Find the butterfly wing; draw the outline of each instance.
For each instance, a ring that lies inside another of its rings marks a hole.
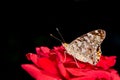
[[[105,31],[101,29],[96,29],[98,30],[94,30],[83,35],[79,37],[74,40],[69,44],[66,46],[64,46],[68,54],[72,55],[73,57],[80,61],[89,63],[94,65],[97,64],[98,60],[99,61],[102,51],[101,53],[101,44],[103,41],[106,35],[106,32]]]

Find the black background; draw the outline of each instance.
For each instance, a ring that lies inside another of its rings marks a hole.
[[[61,1],[57,0],[59,1],[32,2],[32,1],[5,2],[3,4],[1,8],[2,8],[2,12],[1,19],[2,19],[1,24],[1,50],[1,64],[2,68],[1,72],[3,76],[4,80],[8,78],[14,80],[33,80],[29,74],[24,71],[21,67],[21,64],[25,63],[29,63],[25,56],[28,52],[32,52],[35,53],[35,47],[40,46],[48,46],[50,49],[51,47],[61,45],[61,43],[48,35],[51,33],[60,38],[60,37],[56,30],[56,27],[58,27],[60,31],[66,42],[70,42],[81,35],[90,31],[96,29],[100,28],[106,30],[107,36],[106,34],[106,38],[102,44],[102,49],[103,55],[113,55],[117,56],[117,62],[114,68],[120,73],[119,67],[120,59],[120,51],[119,53],[120,47],[120,34],[119,25],[120,27],[119,20],[119,6],[118,2],[112,1],[99,1],[79,0],[66,1]]]

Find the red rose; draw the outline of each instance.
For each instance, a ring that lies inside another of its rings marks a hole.
[[[31,76],[37,80],[120,80],[120,77],[116,70],[111,68],[115,65],[116,60],[116,56],[109,56],[111,57],[105,56],[101,56],[101,58],[97,65],[95,66],[91,65],[87,63],[85,63],[78,61],[77,62],[79,66],[79,68],[77,67],[75,62],[72,56],[66,54],[66,58],[65,60],[64,52],[65,50],[63,46],[58,46],[60,47],[55,47],[52,49],[47,48],[49,47],[37,47],[36,49],[36,53],[37,54],[29,53],[26,55],[28,60],[30,60],[34,63],[32,64],[23,64],[21,65],[24,70],[28,72]]]

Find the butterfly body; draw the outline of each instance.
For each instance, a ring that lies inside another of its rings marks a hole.
[[[93,65],[96,65],[98,62],[100,58],[102,52],[101,51],[101,44],[105,38],[106,34],[105,30],[99,29],[95,30],[94,30],[83,35],[77,38],[70,43],[69,44],[65,43],[63,43],[64,48],[65,48],[67,53],[70,55],[71,55],[75,58],[80,61],[89,63]]]

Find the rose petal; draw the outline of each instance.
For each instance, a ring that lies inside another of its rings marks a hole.
[[[39,65],[37,63],[37,58],[38,58],[36,54],[35,54],[30,53],[26,54],[27,59],[32,61],[35,65]]]
[[[62,52],[66,49],[62,46],[56,46],[58,47],[54,46],[53,49],[56,51],[61,51],[59,52],[63,51]]]
[[[61,80],[61,79],[50,76],[43,73],[42,70],[39,69],[35,66],[31,64],[22,64],[21,67],[26,71],[34,78],[37,80]]]
[[[96,66],[99,67],[100,67],[106,70],[107,69],[108,69],[113,66],[115,65],[116,61],[116,56],[108,56],[110,57],[106,56],[101,56],[100,60]]]
[[[86,77],[82,77],[72,78],[68,80],[98,80],[96,79],[91,76],[92,77],[88,76],[84,76]]]
[[[75,62],[71,61],[73,62],[65,62],[64,65],[66,68],[77,68],[77,64],[76,66]]]
[[[103,80],[120,80],[120,76],[116,72],[114,69],[113,72],[110,73],[106,71],[102,71],[102,70],[95,70],[94,72],[92,69],[91,71],[85,72],[84,73],[86,76],[77,77],[77,78],[71,78],[70,80],[101,80],[102,78]],[[74,71],[72,71],[74,73]],[[80,76],[80,74],[79,75]],[[90,77],[90,76],[92,76]],[[91,75],[92,74],[92,75]]]
[[[40,47],[36,47],[36,53],[41,56],[44,56],[44,54],[41,50]]]
[[[55,62],[53,62],[48,58],[44,58],[46,57],[42,58],[38,58],[38,66],[47,72],[51,73],[52,74],[58,75],[59,74],[56,66],[54,63]]]
[[[59,79],[49,76],[45,75],[41,75],[35,80],[61,80],[63,79]]]
[[[67,71],[74,76],[83,76],[87,74],[85,72],[89,71],[86,69],[74,68],[66,68]]]
[[[74,60],[72,56],[70,54],[69,56],[67,52],[66,54],[65,48],[62,46],[57,46],[59,47],[54,47],[53,51],[56,53],[59,58],[60,61],[63,62],[73,61]]]
[[[40,47],[42,52],[45,53],[50,53],[50,49],[47,47],[42,47],[44,46]]]
[[[110,80],[111,78],[111,76],[109,72],[104,70],[88,70],[90,69],[86,70],[88,69],[83,69],[71,68],[67,68],[67,71],[71,73],[69,74],[72,74],[75,78],[75,76],[88,77],[90,78],[92,76],[93,79],[104,79],[107,80],[105,79]]]
[[[58,59],[58,63],[59,61],[64,62],[65,56],[63,59],[63,56],[60,52],[56,51],[54,52],[56,53],[58,57],[57,61]]]
[[[112,69],[110,70],[111,74],[112,80],[120,80],[120,76],[116,70]]]
[[[100,79],[105,80],[111,80],[111,76],[109,72],[102,70],[92,70],[87,72],[87,76],[93,76],[97,79],[95,80],[99,79],[98,80]]]
[[[66,54],[68,53],[62,52],[62,53],[58,51],[55,51],[56,55],[57,55],[59,60],[57,61],[60,61],[64,63],[72,61],[74,61],[73,56]]]
[[[111,80],[111,76],[109,72],[104,70],[92,70],[85,72],[86,74],[86,76],[91,76],[95,78],[95,80]]]
[[[36,49],[36,51],[38,55],[44,57],[48,57],[50,52],[50,49],[47,47],[42,46],[42,47],[39,48],[38,46]]]
[[[64,63],[58,63],[58,67],[61,74],[64,78],[69,79],[69,75],[66,70],[63,64]]]
[[[37,77],[39,77],[42,73],[41,72],[35,65],[31,64],[22,64],[21,67],[30,74],[33,78],[37,79]]]

